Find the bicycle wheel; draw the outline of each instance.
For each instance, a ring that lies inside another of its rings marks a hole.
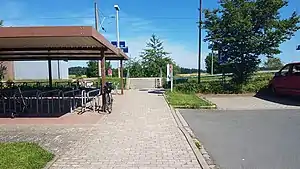
[[[108,92],[106,95],[106,111],[110,114],[112,111],[112,98],[110,94]]]

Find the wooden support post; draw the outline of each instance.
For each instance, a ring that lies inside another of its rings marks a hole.
[[[48,62],[48,66],[49,80],[49,85],[51,89],[53,85],[52,84],[52,70],[51,59],[49,59]]]
[[[106,109],[106,101],[104,92],[104,88],[106,80],[105,65],[105,59],[104,50],[102,50],[101,53],[101,74],[102,78],[101,76],[102,80],[100,81],[102,81],[101,85],[102,99],[102,106],[104,113]]]
[[[123,81],[124,83],[123,78],[123,60],[120,60],[120,70],[121,84],[120,82],[121,86],[121,95],[125,94],[124,93],[124,86]]]

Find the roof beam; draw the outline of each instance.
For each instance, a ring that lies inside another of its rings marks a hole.
[[[100,47],[51,47],[35,48],[29,48],[23,47],[25,48],[0,48],[0,51],[29,51],[51,51],[68,50],[79,50],[100,51],[104,50],[105,52],[107,49],[108,48]]]
[[[0,52],[0,58],[4,56],[59,56],[87,56],[85,57],[92,56],[100,56],[101,53],[99,52],[91,53],[87,53],[81,52],[83,53],[66,52],[62,53],[58,52],[27,52],[12,53],[4,52]],[[105,53],[105,55],[111,55],[109,56],[116,55],[113,53]]]
[[[0,61],[34,61],[38,60],[41,61],[45,61],[50,59],[51,60],[84,60],[100,60],[103,58],[96,56],[87,56],[89,57],[83,56],[85,57],[79,56],[74,56],[70,57],[66,56],[57,57],[57,56],[52,57],[38,56],[28,57],[24,58],[23,56],[13,56],[8,57],[0,57]],[[106,57],[106,60],[120,60],[120,59],[119,57]],[[121,59],[122,60],[124,60],[125,59]]]

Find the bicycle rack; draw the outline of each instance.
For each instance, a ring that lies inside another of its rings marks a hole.
[[[82,94],[81,90],[79,89],[72,89],[74,90],[64,92],[62,96],[62,99],[65,101],[66,96],[68,100],[69,99],[70,112],[73,113],[73,110],[77,108],[77,103],[78,105],[77,100],[79,95]]]
[[[100,103],[101,89],[94,89],[96,90],[92,90],[88,92],[87,93],[87,100],[90,101],[91,106],[86,105],[87,110],[88,109],[92,109],[94,113],[96,111],[96,107],[99,108],[101,104]],[[92,96],[91,95],[92,93],[96,93],[96,95]]]
[[[47,113],[50,114],[48,113],[54,112],[54,96],[58,96],[58,95],[60,92],[60,90],[56,89],[54,90],[53,90],[42,92],[38,94],[36,102],[37,104],[37,113],[44,113],[44,104],[46,99],[47,103],[46,101],[47,108]],[[51,112],[50,111],[50,99],[51,101]],[[39,107],[39,102],[40,104],[40,110]],[[57,93],[57,95],[55,95],[53,94]],[[58,109],[60,110],[60,106]],[[50,96],[47,95],[51,94],[50,95]]]
[[[41,83],[37,83],[33,86],[30,84],[29,86],[27,82],[22,82],[18,84],[11,85],[12,88],[8,89],[6,85],[2,86],[5,87],[0,90],[0,115],[10,115],[10,113],[14,113],[22,115],[25,111],[29,113],[28,115],[38,115],[36,116],[45,115],[47,116],[53,113],[65,113],[69,112],[73,113],[75,109],[80,108],[80,113],[83,113],[89,110],[93,110],[94,112],[101,107],[101,89],[89,88],[76,89],[72,89],[64,88],[51,90],[51,89],[41,85]],[[24,89],[24,91],[20,90]]]

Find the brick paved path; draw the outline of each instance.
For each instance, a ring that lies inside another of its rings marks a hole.
[[[97,124],[93,126],[89,132],[86,132],[82,139],[76,143],[67,151],[52,165],[51,169],[74,168],[82,168],[86,169],[91,168],[95,169],[100,168],[118,168],[122,169],[131,168],[174,168],[191,168],[201,168],[196,159],[189,145],[178,128],[166,103],[163,97],[145,92],[133,91],[127,91],[124,96],[115,96],[115,100],[113,113],[107,116]]]

